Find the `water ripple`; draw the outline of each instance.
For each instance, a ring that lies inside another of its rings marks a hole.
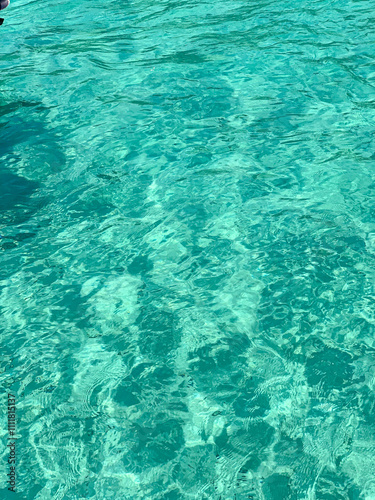
[[[13,2],[4,12],[0,69],[0,230],[2,341],[1,385],[17,393],[19,442],[17,471],[19,495],[32,499],[267,499],[369,499],[375,496],[373,475],[375,440],[372,415],[374,410],[374,278],[375,232],[372,202],[375,192],[373,165],[374,9],[371,1],[220,0],[213,2],[163,0],[155,4],[146,0],[70,3],[48,0],[41,6],[36,2]]]

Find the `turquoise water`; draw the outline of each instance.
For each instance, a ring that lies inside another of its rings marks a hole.
[[[220,0],[71,2],[14,0],[2,15],[0,73],[0,175],[1,437],[0,486],[2,498],[70,500],[89,499],[338,500],[375,499],[375,287],[375,146],[374,142],[375,74],[375,10],[373,1]],[[7,490],[7,392],[16,395],[17,429],[17,495]]]

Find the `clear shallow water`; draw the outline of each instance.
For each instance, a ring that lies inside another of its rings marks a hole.
[[[64,2],[15,2],[4,12],[5,24],[1,27],[0,104],[1,335],[2,439],[6,445],[6,393],[16,392],[19,437],[17,444],[18,497],[28,499],[81,499],[350,500],[375,498],[375,401],[374,280],[375,276],[374,157],[375,16],[372,1],[198,1]],[[15,498],[6,488],[7,456],[5,451],[0,462],[2,498]]]

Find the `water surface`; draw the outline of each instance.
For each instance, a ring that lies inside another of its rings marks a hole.
[[[17,488],[19,498],[43,500],[211,499],[216,500],[371,500],[375,498],[375,461],[374,390],[375,358],[374,323],[375,236],[374,203],[375,12],[373,1],[220,0],[71,2],[15,0],[2,15],[0,74],[0,263],[2,429],[6,429],[6,397],[11,389],[17,398]],[[7,454],[0,461],[2,498],[15,498],[6,488]],[[7,432],[1,432],[5,450]]]

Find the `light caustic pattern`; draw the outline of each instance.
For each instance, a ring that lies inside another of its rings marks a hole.
[[[9,389],[17,398],[17,487],[20,498],[43,500],[211,499],[216,500],[371,500],[375,498],[375,399],[374,280],[375,276],[374,161],[375,12],[372,0],[288,0],[128,1],[30,2],[15,0],[5,12],[1,29],[0,94],[1,375],[3,409]],[[6,482],[7,465],[4,456],[0,463],[2,498],[11,498]],[[5,446],[6,413],[4,409],[0,433]]]

